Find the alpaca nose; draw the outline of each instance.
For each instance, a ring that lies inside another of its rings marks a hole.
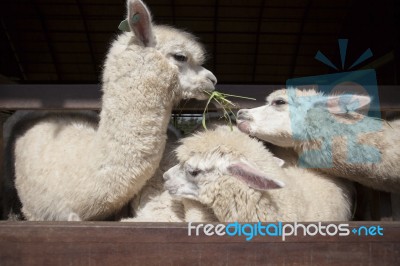
[[[213,73],[209,71],[209,73],[207,73],[207,78],[211,81],[214,86],[217,84],[217,79]]]
[[[247,109],[240,109],[237,114],[237,119],[240,120],[244,120],[251,121],[252,119],[251,115],[249,114],[249,110]]]
[[[168,171],[163,174],[163,179],[166,181],[170,178],[168,172]]]
[[[172,175],[173,176],[177,174],[177,172],[178,168],[179,170],[180,165],[178,164],[172,167],[163,174],[163,179],[166,181],[170,179]]]

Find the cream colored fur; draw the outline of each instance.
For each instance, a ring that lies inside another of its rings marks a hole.
[[[310,140],[293,140],[287,90],[283,89],[274,92],[267,97],[267,105],[249,110],[240,110],[238,114],[238,123],[241,130],[262,140],[284,147],[291,147],[300,155],[309,150],[318,151],[319,157],[306,157],[313,161],[329,162],[333,159],[332,167],[319,168],[322,171],[334,175],[343,177],[370,187],[391,192],[400,192],[400,150],[397,146],[400,141],[400,120],[385,122],[366,116],[359,112],[349,112],[345,114],[340,113],[336,114],[334,101],[330,100],[337,96],[325,96],[313,90],[302,91],[296,89],[296,95],[300,98],[292,100],[293,104],[297,104],[297,108],[303,111],[308,118],[303,117],[302,112],[296,112],[299,121],[303,121],[300,133]],[[348,138],[339,136],[353,136],[358,143],[372,147],[379,151],[379,159],[375,162],[368,162],[369,156],[368,152],[354,154],[348,159]],[[378,130],[365,133],[354,131],[347,125],[361,120],[367,123],[377,124]],[[331,117],[335,117],[344,126],[336,132],[338,137],[330,138],[333,128],[328,122]],[[312,102],[297,100],[304,96],[317,96],[318,103],[322,100],[328,100],[327,108]],[[332,141],[332,156],[328,150],[321,149],[320,138],[325,136],[328,141]],[[279,106],[272,104],[278,99],[282,99],[288,103]],[[350,159],[358,159],[362,163],[352,163]],[[360,101],[369,101],[363,95]],[[329,101],[334,102],[329,107]],[[300,131],[298,126],[297,131]]]
[[[311,171],[294,167],[281,168],[268,150],[264,148],[262,143],[235,129],[232,133],[228,127],[220,127],[215,130],[203,132],[184,139],[181,146],[177,150],[179,163],[164,174],[166,181],[165,186],[174,197],[195,200],[212,209],[219,222],[292,221],[342,221],[351,219],[351,187],[348,182]],[[284,188],[262,191],[250,187],[248,183],[239,180],[229,171],[230,167],[243,163],[255,171],[251,174],[261,173],[266,176],[264,180],[274,180],[275,184],[285,183]]]
[[[183,222],[185,218],[184,208],[181,202],[171,197],[171,195],[166,191],[158,190],[157,193],[152,195],[146,203],[142,203],[143,207],[137,209],[136,216],[132,218],[121,219],[122,222]]]
[[[36,120],[31,122],[17,135],[12,152],[15,168],[15,183],[22,205],[22,212],[27,220],[99,220],[117,211],[143,187],[145,183],[155,172],[161,159],[165,144],[167,127],[173,105],[183,98],[194,98],[203,99],[207,97],[202,90],[213,90],[216,80],[213,74],[201,66],[204,59],[204,50],[190,34],[169,27],[152,25],[151,16],[142,2],[138,0],[127,0],[129,25],[136,35],[130,32],[121,34],[112,44],[104,65],[102,106],[99,123],[93,123],[85,118],[61,114],[47,114]],[[133,14],[140,14],[139,22],[131,21]],[[187,61],[178,60],[183,58]]]
[[[131,200],[130,205],[131,211],[134,215],[134,217],[121,220],[123,222],[183,222],[185,217],[182,202],[172,198],[165,190],[163,186],[164,181],[162,177],[165,171],[177,163],[175,155],[173,152],[177,145],[177,141],[179,137],[172,133],[171,126],[167,132],[168,136],[164,152],[158,168],[153,176],[148,180],[146,184],[136,196]]]
[[[159,167],[153,177],[148,180],[146,184],[140,192],[130,203],[134,217],[120,220],[123,222],[182,222],[207,222],[216,221],[216,219],[210,211],[199,203],[189,200],[185,200],[181,201],[174,198],[165,190],[164,185],[163,174],[169,169],[178,163],[174,151],[178,145],[178,137],[174,134],[172,130],[168,130],[168,137],[164,152]]]
[[[185,218],[185,222],[218,222],[218,219],[216,218],[212,209],[202,204],[198,201],[190,199],[181,199],[182,203],[184,207]],[[167,193],[169,194],[168,190]]]

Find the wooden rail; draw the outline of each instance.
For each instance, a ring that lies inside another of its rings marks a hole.
[[[279,237],[266,237],[258,236],[250,241],[238,236],[206,236],[202,234],[198,236],[188,236],[187,224],[161,223],[124,223],[94,222],[70,223],[0,222],[0,265],[7,265],[254,265],[258,264],[315,265],[398,265],[400,258],[400,223],[378,223],[383,229],[383,236],[357,236],[352,233],[348,236],[306,236],[289,237],[284,241]],[[366,222],[360,223],[350,222],[350,229],[361,226],[376,226],[377,223]]]
[[[100,85],[61,85],[57,84],[51,85],[31,85],[7,84],[5,85],[0,85],[0,110],[33,109],[62,109],[66,110],[77,109],[100,109],[101,103],[101,89]],[[255,98],[257,101],[238,99],[233,99],[243,108],[250,108],[263,105],[266,96],[273,91],[284,87],[284,85],[217,85],[217,90],[223,92],[230,94],[246,96]],[[379,86],[380,109],[385,111],[396,110],[400,110],[400,86]],[[191,101],[190,104],[183,103],[175,110],[184,111],[202,111],[204,106],[197,101]]]

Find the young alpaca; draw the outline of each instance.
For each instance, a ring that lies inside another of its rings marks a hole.
[[[166,26],[153,26],[150,13],[145,5],[140,0],[128,0],[127,4],[130,32],[123,33],[113,42],[104,65],[102,108],[98,125],[78,116],[46,114],[30,123],[16,135],[12,156],[15,167],[15,183],[22,205],[23,214],[27,220],[98,220],[110,215],[119,209],[141,189],[144,184],[154,173],[158,166],[164,149],[167,128],[173,105],[183,98],[207,99],[203,90],[213,91],[216,79],[212,73],[201,66],[204,60],[204,50],[191,34]]]
[[[370,97],[358,95],[343,95],[327,96],[313,90],[283,89],[274,92],[267,97],[267,102],[265,106],[247,110],[239,110],[238,115],[238,127],[243,131],[262,140],[284,147],[293,147],[298,154],[302,165],[311,168],[317,168],[324,172],[349,179],[374,188],[391,192],[400,192],[400,151],[396,144],[400,143],[400,120],[387,123],[379,119],[363,115],[359,111],[368,106],[371,101]]]
[[[181,146],[177,150],[179,164],[173,167],[164,174],[165,186],[173,196],[195,200],[212,209],[219,222],[296,221],[342,221],[350,219],[351,215],[350,192],[348,185],[345,181],[307,170],[294,167],[281,168],[282,163],[263,147],[262,143],[235,129],[232,133],[229,127],[220,127],[212,131],[206,131],[184,139]]]

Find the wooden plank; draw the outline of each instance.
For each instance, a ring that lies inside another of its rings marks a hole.
[[[4,165],[3,167],[4,153],[4,148],[3,129],[3,124],[5,120],[5,117],[3,113],[0,113],[0,218],[2,217],[3,209],[3,199],[4,195],[3,190],[4,185],[3,181],[4,175],[3,171]]]
[[[99,109],[100,107],[101,92],[99,85],[64,85],[57,84],[53,85],[0,85],[0,109]]]
[[[392,207],[391,198],[391,193],[380,191],[379,194],[379,209],[380,221],[392,221],[393,219]]]
[[[100,85],[89,84],[75,85],[62,85],[58,84],[50,85],[49,84],[43,85],[39,84],[35,85],[23,85],[8,84],[4,85],[0,85],[0,109],[7,109],[11,110],[20,109],[99,109],[101,105],[101,90]],[[256,98],[256,101],[237,99],[233,100],[238,103],[241,108],[251,108],[263,105],[265,100],[266,95],[277,89],[285,87],[285,85],[235,85],[223,84],[217,86],[217,90],[227,93]],[[400,110],[400,86],[379,86],[379,95],[382,110]],[[204,102],[199,104],[199,101],[190,101],[189,104],[182,103],[176,110],[187,111],[194,110],[201,111],[204,106]]]
[[[371,215],[371,211],[372,209],[370,199],[370,194],[372,189],[369,188],[358,183],[355,183],[356,199],[354,203],[355,211],[354,215],[353,220],[358,221],[370,221],[372,220]]]
[[[391,197],[392,213],[392,217],[394,221],[400,221],[400,194],[396,193],[391,193]]]
[[[66,223],[0,222],[0,257],[1,265],[121,265],[233,265],[249,265],[265,263],[276,264],[295,264],[336,265],[341,264],[364,265],[396,265],[400,258],[400,223],[379,223],[384,229],[384,235],[379,237],[366,236],[360,237],[353,235],[342,237],[323,237],[319,236],[309,237],[300,236],[287,238],[286,242],[277,237],[257,237],[250,241],[246,241],[243,237],[215,236],[188,236],[187,224],[163,223],[118,223],[96,222]],[[352,222],[350,227],[377,225],[377,223],[356,223]]]

